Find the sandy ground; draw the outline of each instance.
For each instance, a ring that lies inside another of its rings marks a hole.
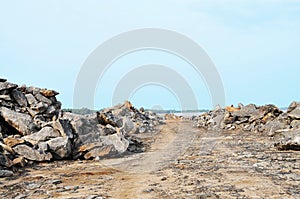
[[[201,129],[193,128],[190,121],[168,121],[166,125],[161,126],[159,132],[147,140],[151,145],[148,151],[143,153],[127,155],[119,158],[95,161],[65,161],[50,163],[44,163],[36,165],[23,171],[17,176],[0,180],[0,198],[127,198],[228,198],[300,198],[300,153],[291,151],[283,152],[278,151],[272,147],[273,140],[263,134],[240,132],[214,132]]]

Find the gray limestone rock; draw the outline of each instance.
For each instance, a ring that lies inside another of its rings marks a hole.
[[[20,91],[16,89],[15,89],[11,91],[11,95],[16,102],[17,102],[20,107],[27,107],[28,104],[27,99],[24,94]]]
[[[34,145],[40,143],[38,142],[43,142],[51,139],[54,138],[60,137],[60,136],[59,132],[55,131],[52,127],[46,126],[39,131],[30,135],[25,136],[21,139],[27,140],[25,141],[29,142]]]
[[[69,158],[72,152],[72,145],[69,138],[67,137],[60,137],[52,139],[48,141],[47,142],[47,143],[49,147],[50,152],[52,153],[54,158],[57,159],[65,159]]]
[[[280,150],[291,150],[300,151],[300,129],[296,129],[298,130],[293,130],[285,131],[281,132],[278,136],[279,137],[279,141],[278,141],[273,145],[276,147]]]
[[[292,111],[290,111],[287,115],[287,116],[293,119],[300,119],[300,106],[295,107]]]
[[[28,135],[36,131],[36,125],[34,124],[32,119],[30,115],[13,111],[5,107],[0,107],[0,116],[2,116],[6,122],[14,128],[22,135]]]
[[[0,91],[6,90],[10,90],[14,89],[18,87],[18,85],[7,82],[0,82]]]
[[[28,104],[32,106],[33,105],[38,103],[38,102],[32,94],[26,94],[25,96],[27,100],[27,102],[30,103]]]
[[[15,152],[15,153],[19,154],[19,155],[24,157],[29,160],[40,162],[46,161],[50,161],[52,158],[52,157],[51,153],[40,153],[39,151],[32,148],[26,145],[18,145],[13,148],[13,149]]]
[[[101,137],[103,141],[104,145],[113,145],[114,147],[120,154],[125,152],[127,149],[129,145],[129,141],[125,139],[123,135],[119,133],[116,133],[116,134],[105,136],[103,136]]]
[[[40,102],[42,102],[48,105],[51,105],[52,103],[52,101],[46,97],[39,93],[35,95],[35,98]]]
[[[71,138],[69,139],[73,139],[75,136],[73,135],[73,131],[72,126],[69,120],[65,119],[59,119],[52,122],[52,127],[56,130],[62,135],[60,136]]]

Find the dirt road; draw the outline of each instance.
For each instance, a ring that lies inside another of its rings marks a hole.
[[[160,132],[153,139],[150,150],[144,153],[129,155],[121,158],[96,161],[66,161],[47,164],[46,163],[35,166],[14,179],[3,179],[0,183],[0,198],[98,198],[204,198],[300,198],[300,156],[299,152],[279,152],[272,148],[272,140],[263,134],[239,132],[214,132],[193,128],[190,121],[168,121],[166,125],[160,127]]]
[[[156,172],[166,167],[172,163],[181,155],[183,155],[193,141],[199,131],[198,129],[192,128],[190,122],[181,122],[179,126],[177,121],[169,121],[167,125],[162,128],[160,133],[152,145],[150,150],[147,153],[139,154],[116,160],[112,159],[102,161],[102,164],[109,168],[115,168],[122,172],[118,176],[119,182],[117,186],[113,189],[112,194],[112,198],[152,198],[151,194],[147,194],[147,191],[151,191],[148,186],[154,183],[153,179],[159,180],[163,178],[163,176],[155,175]]]

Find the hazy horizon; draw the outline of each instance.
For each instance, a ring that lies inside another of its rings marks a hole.
[[[160,28],[175,31],[192,39],[202,47],[214,63],[222,80],[226,97],[226,105],[236,105],[240,102],[244,104],[254,103],[260,105],[273,103],[279,107],[286,107],[293,101],[299,101],[300,96],[297,90],[300,83],[300,55],[300,1],[293,0],[240,1],[236,0],[214,1],[204,0],[196,1],[192,0],[142,1],[128,1],[124,2],[112,1],[91,1],[87,2],[75,1],[43,1],[31,0],[22,2],[13,0],[0,2],[0,77],[5,78],[14,83],[23,84],[52,89],[59,91],[58,99],[62,102],[64,108],[73,108],[73,94],[77,76],[83,64],[93,50],[101,44],[114,36],[127,31],[143,28]],[[131,53],[116,60],[99,80],[95,94],[95,110],[111,106],[114,88],[123,76],[130,71],[139,66],[147,64],[161,64],[166,65],[179,73],[188,82],[196,97],[200,109],[213,109],[211,98],[205,80],[197,75],[189,63],[169,53],[155,50],[145,50]],[[130,100],[137,107],[172,109],[180,110],[180,103],[174,94],[160,85],[145,85],[132,93]]]

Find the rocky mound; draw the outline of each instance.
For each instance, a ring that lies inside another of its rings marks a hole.
[[[267,133],[271,137],[275,137],[277,141],[274,144],[278,149],[283,150],[300,150],[300,102],[292,102],[286,112],[284,112],[277,107],[273,105],[258,106],[251,104],[244,106],[241,104],[237,107],[230,106],[223,109],[219,107],[209,112],[193,118],[195,122],[195,126],[201,128],[205,128],[215,130],[240,130],[254,132],[258,132]]]
[[[32,87],[20,86],[8,82],[4,79],[0,79],[0,177],[3,177],[12,175],[11,168],[20,166],[23,167],[29,162],[40,162],[65,159],[91,159],[117,155],[121,154],[127,151],[137,152],[142,151],[143,144],[135,138],[135,134],[155,131],[154,127],[159,124],[163,123],[162,118],[158,117],[155,113],[139,111],[129,102],[92,114],[86,115],[79,115],[61,111],[61,104],[56,98],[57,92],[53,90],[43,89]]]
[[[179,120],[186,119],[182,116],[178,116],[173,113],[169,113],[171,114],[165,114],[164,118],[167,120]]]

